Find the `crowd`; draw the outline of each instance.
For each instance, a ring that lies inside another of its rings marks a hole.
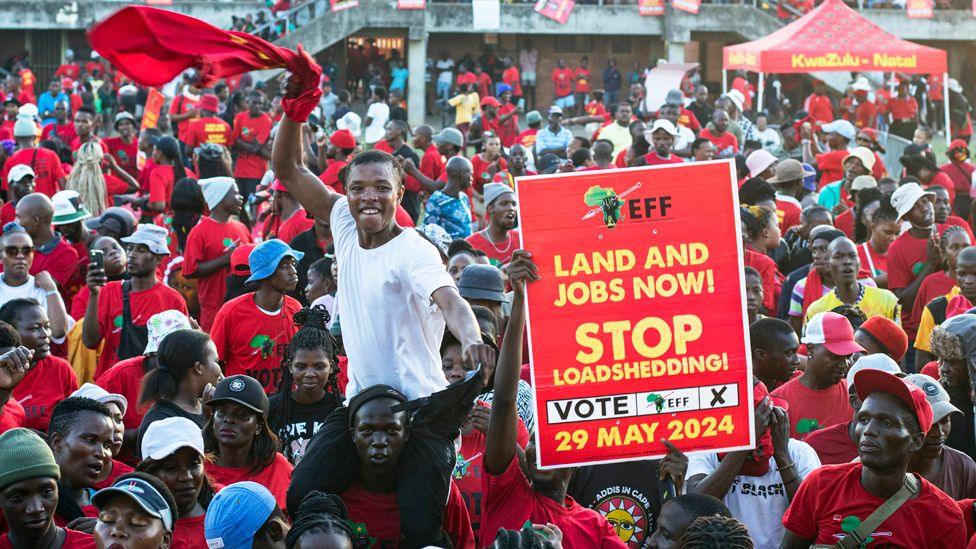
[[[407,125],[399,58],[385,59],[391,81],[344,71],[326,61],[320,83],[291,78],[275,94],[246,75],[203,89],[192,71],[177,80],[157,127],[140,129],[146,93],[104,65],[82,67],[70,57],[40,95],[19,78],[7,90],[0,129],[3,191],[0,244],[0,547],[669,547],[790,548],[820,545],[963,548],[976,532],[976,430],[972,379],[976,371],[976,249],[973,245],[969,110],[957,119],[946,162],[938,163],[912,88],[920,82],[899,81],[891,98],[857,77],[851,96],[835,102],[820,82],[777,130],[744,76],[717,97],[693,74],[654,111],[647,109],[641,75],[628,83],[611,62],[598,89],[585,58],[537,76],[538,53],[529,46],[514,58],[436,62],[435,93],[454,110],[454,125]],[[525,288],[539,278],[530,250],[519,249],[515,177],[703,161],[733,158],[738,176],[746,299],[754,376],[756,449],[686,455],[668,442],[663,460],[540,470],[535,462],[535,414],[524,340]],[[110,123],[63,84],[101,76],[128,86]],[[878,126],[913,140],[897,165],[884,165]],[[544,99],[534,87],[550,76],[556,93]],[[355,93],[368,98],[364,110],[352,102]]]

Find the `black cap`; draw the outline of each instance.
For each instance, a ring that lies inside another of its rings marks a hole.
[[[245,375],[235,375],[223,379],[216,384],[214,396],[207,404],[212,407],[223,402],[233,402],[244,406],[256,412],[267,415],[269,408],[269,400],[260,382],[253,378]]]
[[[402,393],[390,386],[386,385],[374,385],[364,389],[349,400],[347,415],[348,423],[350,428],[353,426],[354,418],[359,408],[370,401],[379,398],[388,398],[396,400],[401,404],[407,402],[407,398]]]

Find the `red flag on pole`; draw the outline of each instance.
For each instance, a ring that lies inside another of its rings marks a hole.
[[[246,33],[222,30],[198,19],[171,11],[144,6],[130,6],[121,9],[93,27],[87,34],[92,47],[124,74],[137,83],[148,86],[163,86],[188,68],[197,68],[201,74],[201,85],[207,87],[223,77],[261,69],[285,67],[297,57],[296,53],[286,48],[281,48],[255,36]]]
[[[144,129],[157,127],[159,117],[165,98],[156,88],[149,88],[148,95],[144,108],[140,131]]]

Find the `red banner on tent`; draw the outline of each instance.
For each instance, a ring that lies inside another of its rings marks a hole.
[[[663,16],[665,11],[664,0],[638,0],[638,7],[639,15],[646,16]]]
[[[358,0],[330,0],[331,6],[331,11],[336,12],[351,8],[358,7],[359,3]]]
[[[700,8],[701,0],[672,0],[672,5],[674,9],[687,12],[693,14],[698,14]]]
[[[546,17],[554,20],[562,24],[566,23],[575,6],[575,0],[537,0],[535,7],[535,11]]]
[[[907,0],[906,9],[908,18],[917,18],[926,19],[933,18],[933,0]]]
[[[155,128],[158,126],[158,120],[165,98],[156,88],[149,88],[148,95],[144,108],[141,124],[141,130]]]
[[[397,0],[397,8],[401,10],[422,10],[426,8],[426,0]]]
[[[668,452],[660,440],[667,439],[684,451],[728,451],[753,447],[752,373],[746,327],[743,266],[734,166],[729,160],[700,163],[520,178],[516,181],[523,248],[531,252],[542,280],[528,286],[528,333],[537,423],[536,438],[539,467],[554,467],[657,458]]]

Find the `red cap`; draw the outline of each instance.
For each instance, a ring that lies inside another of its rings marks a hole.
[[[867,333],[885,350],[886,354],[897,362],[901,362],[908,349],[908,338],[905,331],[897,324],[893,321],[883,316],[873,316],[860,326],[859,330]]]
[[[865,135],[873,141],[878,143],[879,136],[878,132],[872,128],[861,128],[858,133]]]
[[[964,149],[968,149],[968,145],[965,140],[959,139],[954,139],[950,144],[948,150],[959,148]]]
[[[872,393],[888,393],[902,401],[912,410],[917,419],[922,433],[928,433],[932,425],[934,414],[923,390],[915,385],[884,371],[872,369],[863,369],[855,374],[854,378],[855,390],[859,398],[863,401]]]
[[[482,108],[483,107],[489,106],[497,108],[500,107],[500,102],[494,97],[490,96],[486,96],[486,97],[482,99],[480,104]]]
[[[335,146],[341,149],[351,149],[356,147],[356,140],[352,132],[347,129],[340,129],[333,133],[330,138],[330,143]]]
[[[250,243],[239,246],[235,248],[231,255],[231,270],[233,274],[243,276],[250,276],[249,255],[256,245]]]
[[[826,312],[814,315],[807,324],[806,330],[802,342],[806,344],[822,344],[832,353],[839,356],[847,356],[865,350],[854,341],[854,331],[849,321],[842,315],[832,312]]]
[[[61,82],[61,87],[65,90],[72,90],[74,86],[74,82],[72,79],[68,78],[63,78]]]
[[[216,113],[219,109],[219,101],[216,95],[212,94],[204,94],[200,100],[198,106],[200,110],[210,111]]]

